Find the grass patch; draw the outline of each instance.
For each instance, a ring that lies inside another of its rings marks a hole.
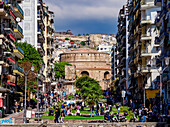
[[[48,114],[49,112],[50,111],[46,111],[45,113],[44,111],[44,114]]]
[[[70,120],[68,119],[75,120],[103,120],[104,118],[104,116],[93,116],[92,118],[89,116],[68,116],[64,117],[64,120]]]
[[[91,111],[85,110],[81,111],[80,109],[80,113],[91,113]],[[76,113],[76,110],[73,110],[70,112],[75,113]]]
[[[54,120],[56,118],[53,116],[42,116],[42,118],[40,119],[47,120]]]

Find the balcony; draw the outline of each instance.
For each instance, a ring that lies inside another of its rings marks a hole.
[[[37,46],[37,48],[41,56],[44,56],[45,54],[45,50],[44,52],[43,45],[40,43],[38,43]]]
[[[167,32],[170,33],[170,21],[167,26]]]
[[[161,6],[161,0],[155,0],[154,3],[155,6]]]
[[[168,33],[166,32],[161,32],[160,35],[159,39],[161,40],[167,36],[168,36]]]
[[[37,11],[37,18],[39,25],[43,30],[45,27],[43,20],[43,18],[40,12],[41,11]]]
[[[141,10],[145,10],[151,8],[155,6],[153,0],[141,0]]]
[[[15,10],[14,14],[21,19],[25,18],[24,17],[24,13],[21,7],[16,3],[13,5],[14,10]]]
[[[163,9],[160,14],[160,19],[166,15],[167,11],[166,9]]]
[[[20,67],[16,64],[15,64],[11,67],[13,67],[13,73],[17,74],[21,76],[24,76],[24,69]]]
[[[12,29],[13,28],[7,27],[6,27],[3,29],[5,34],[9,34],[14,35],[14,33]]]
[[[143,73],[147,73],[155,71],[156,68],[157,70],[157,67],[154,67],[142,66],[141,71]]]
[[[155,46],[159,45],[158,46],[160,45],[160,41],[159,37],[155,37]]]
[[[146,25],[144,24],[148,25],[146,24],[152,24],[152,20],[144,18],[142,19],[141,20],[141,25]]]
[[[6,6],[5,6],[4,2],[0,2],[0,18],[8,18],[8,14],[7,11],[8,7]]]
[[[24,52],[19,46],[15,49],[13,49],[13,54],[19,58],[22,59],[24,58]]]
[[[167,6],[168,11],[170,11],[170,1],[168,1]]]
[[[43,43],[45,42],[44,34],[42,29],[38,28],[38,33],[37,31],[38,39],[39,41]]]
[[[23,37],[23,29],[17,24],[14,25],[14,30],[15,38],[19,39],[20,41]]]
[[[152,39],[151,34],[142,34],[141,39],[141,41],[151,40]]]
[[[151,57],[153,54],[150,52],[146,50],[142,50],[141,52],[141,56],[144,57]]]

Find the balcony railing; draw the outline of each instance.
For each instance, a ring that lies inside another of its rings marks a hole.
[[[23,55],[24,53],[24,52],[21,47],[17,46],[17,48]]]
[[[154,3],[155,6],[161,6],[161,0],[155,0]]]
[[[155,44],[160,44],[160,40],[159,37],[155,37]]]
[[[24,15],[24,13],[21,7],[16,3],[13,5],[18,9],[22,16]]]
[[[22,34],[23,34],[23,30],[17,23],[16,25],[15,23],[14,28],[18,29],[18,31]]]
[[[12,70],[17,70],[22,73],[24,73],[24,69],[17,65],[18,64],[13,64],[12,68],[14,69]]]
[[[167,8],[169,11],[170,9],[170,1],[168,1]]]

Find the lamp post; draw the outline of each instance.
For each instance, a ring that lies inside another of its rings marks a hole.
[[[34,71],[34,67],[33,64],[31,68],[28,72],[24,72],[25,78],[25,98],[24,111],[24,117],[23,122],[26,123],[27,123],[26,116],[26,98],[27,84],[27,77],[30,71]]]
[[[39,124],[39,114],[40,116],[39,111],[39,91],[38,78],[38,74],[34,73],[37,79],[37,109],[38,121]]]
[[[143,84],[144,90],[143,88],[144,92],[143,90],[143,96],[144,102],[143,103],[145,108],[145,98],[146,100],[145,92],[145,88],[144,75],[142,72],[140,72],[141,69],[139,65],[138,68],[137,73],[140,73],[143,77]],[[148,70],[150,73],[151,65],[147,65],[148,66]],[[147,76],[147,75],[146,74],[146,76]],[[152,81],[151,82],[152,84]]]
[[[162,115],[162,75],[165,70],[169,67],[169,60],[170,58],[169,57],[165,57],[165,63],[166,67],[161,69],[162,70],[157,69],[160,75],[160,115]],[[155,65],[156,67],[156,59],[154,59],[156,58],[152,59],[154,67]]]

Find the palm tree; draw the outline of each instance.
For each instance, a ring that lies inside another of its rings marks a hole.
[[[90,76],[83,76],[76,80],[76,85],[78,89],[79,87],[79,92],[83,99],[83,100],[87,102],[90,107],[91,113],[91,118],[92,116],[92,106],[99,101],[100,96],[102,95],[101,86],[100,87],[99,82],[94,79],[89,77]]]

